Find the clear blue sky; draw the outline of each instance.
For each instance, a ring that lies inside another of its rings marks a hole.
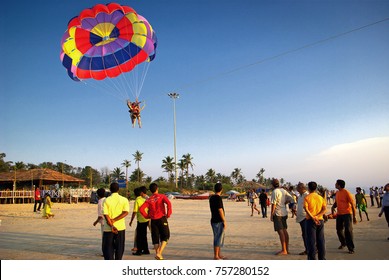
[[[282,177],[291,183],[314,181],[331,188],[337,178],[344,178],[350,187],[361,186],[382,185],[388,182],[389,132],[389,20],[310,47],[269,60],[275,56],[389,17],[389,1],[342,1],[180,0],[119,1],[120,4],[130,6],[147,19],[156,31],[159,43],[156,58],[151,65],[140,97],[147,105],[142,115],[143,129],[132,128],[125,102],[90,86],[70,80],[59,59],[60,41],[70,19],[84,9],[104,1],[46,0],[25,2],[5,1],[0,12],[1,43],[0,94],[0,151],[6,153],[6,160],[37,164],[45,161],[62,162],[81,167],[89,165],[97,169],[120,167],[124,159],[132,160],[131,171],[135,166],[132,155],[137,150],[144,152],[141,168],[149,177],[167,176],[160,167],[164,157],[173,155],[173,102],[166,94],[176,91],[181,95],[176,104],[178,158],[187,153],[193,156],[194,174],[201,175],[212,167],[218,173],[230,175],[234,168],[240,168],[245,178],[251,181],[262,167],[266,170],[265,177]]]

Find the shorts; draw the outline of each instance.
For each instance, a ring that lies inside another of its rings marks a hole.
[[[366,205],[363,204],[359,204],[358,207],[360,211],[366,212]]]
[[[220,223],[211,223],[214,238],[213,242],[213,246],[216,247],[223,247],[224,243],[224,223],[222,222],[218,222]]]
[[[278,231],[283,229],[287,229],[287,217],[289,216],[278,216],[274,215],[273,218],[274,227],[274,231]]]
[[[152,241],[153,245],[158,244],[163,241],[167,242],[169,240],[170,236],[170,232],[167,219],[165,216],[161,218],[156,220],[151,220],[151,229]]]

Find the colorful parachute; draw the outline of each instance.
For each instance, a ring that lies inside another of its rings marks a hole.
[[[151,26],[145,18],[137,14],[135,10],[128,6],[122,6],[115,3],[111,3],[106,5],[98,4],[92,8],[83,10],[80,14],[69,21],[68,28],[63,37],[61,42],[62,50],[60,56],[63,65],[67,70],[69,77],[76,81],[89,79],[100,80],[117,77],[124,73],[130,72],[137,68],[138,65],[152,61],[155,57],[157,42],[157,38]]]

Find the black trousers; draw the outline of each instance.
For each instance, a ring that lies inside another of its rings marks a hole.
[[[342,246],[346,246],[350,250],[354,250],[353,236],[352,215],[350,214],[347,214],[343,215],[338,215],[336,219],[336,227],[338,238]]]
[[[143,223],[137,222],[136,235],[136,239],[137,247],[138,251],[143,252],[148,251],[147,231],[147,228],[149,224],[149,222],[145,222]]]
[[[116,234],[112,232],[104,232],[103,235],[103,240],[102,242],[104,259],[107,260],[121,260],[123,256],[124,252],[125,244],[125,230],[121,230],[123,231],[118,231],[118,233]]]
[[[34,207],[34,212],[39,211],[40,211],[42,203],[42,201],[40,200],[35,200]],[[38,204],[38,208],[37,210],[37,206]]]

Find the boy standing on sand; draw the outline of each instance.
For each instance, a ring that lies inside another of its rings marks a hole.
[[[158,193],[158,185],[155,183],[150,183],[149,190],[153,193],[141,206],[139,210],[143,217],[151,220],[151,228],[152,240],[156,254],[155,259],[160,260],[164,259],[162,254],[165,248],[170,237],[170,232],[168,223],[167,219],[169,218],[172,213],[172,209],[171,204],[169,200],[166,195]],[[145,211],[148,209],[148,212]]]
[[[144,218],[142,214],[139,211],[140,207],[143,205],[146,200],[147,196],[147,190],[145,186],[138,187],[134,191],[136,198],[134,203],[133,212],[129,225],[131,226],[135,216],[137,217],[136,238],[137,251],[132,254],[139,256],[143,254],[150,254],[148,247],[147,236],[147,228],[149,225],[149,219]]]
[[[362,222],[362,213],[363,211],[366,215],[367,221],[369,221],[369,219],[367,211],[367,201],[363,193],[362,194],[362,189],[359,187],[357,187],[356,190],[357,194],[355,194],[356,206],[358,208],[359,212],[360,222]]]
[[[221,195],[223,189],[221,183],[216,183],[214,187],[215,194],[211,196],[209,200],[211,215],[211,224],[213,232],[214,239],[213,243],[214,249],[214,260],[221,260],[226,258],[220,254],[220,249],[224,243],[224,237],[226,226],[226,222],[224,209],[222,200]]]

